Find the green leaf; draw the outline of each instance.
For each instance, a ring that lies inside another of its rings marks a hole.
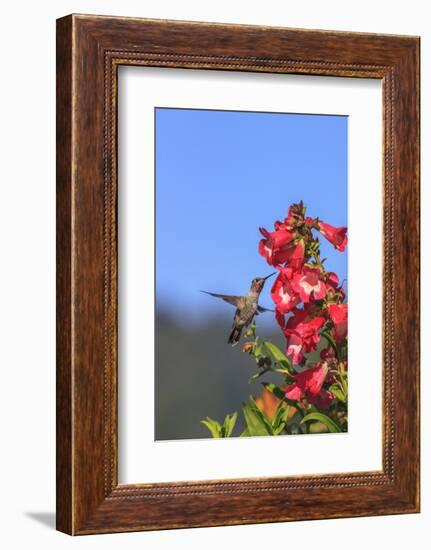
[[[342,342],[340,345],[340,358],[342,361],[346,361],[348,357],[348,351],[347,340],[345,340],[343,344]]]
[[[272,424],[274,435],[278,435],[284,430],[285,430],[291,406],[289,405],[285,406],[281,402],[272,420]]]
[[[340,375],[341,374],[344,378],[347,374],[347,371],[345,370],[344,363],[342,360],[339,364]]]
[[[301,424],[306,422],[313,421],[317,421],[321,422],[326,425],[331,433],[340,433],[341,430],[337,423],[330,418],[326,415],[322,413],[316,412],[312,412],[303,417]]]
[[[298,402],[286,398],[285,396],[285,392],[282,390],[280,388],[277,384],[263,382],[262,384],[263,384],[266,389],[272,393],[279,399],[291,406],[298,408],[299,406]]]
[[[260,357],[262,354],[263,356],[263,342],[259,340],[259,337],[256,337],[255,344],[256,344],[255,347],[254,353],[255,357]]]
[[[285,396],[284,392],[275,384],[273,383],[263,383],[264,387],[278,398],[282,400],[285,400]]]
[[[249,404],[255,413],[261,420],[265,425],[269,431],[272,431],[272,426],[270,421],[258,406],[256,402],[252,396],[250,396],[249,399]]]
[[[335,395],[339,400],[345,403],[346,401],[346,397],[343,391],[338,385],[334,384],[329,387],[329,391]]]
[[[222,437],[222,428],[219,422],[216,421],[208,417],[206,419],[202,420],[201,419],[201,423],[205,425],[210,432],[213,438],[218,438]]]
[[[272,427],[265,419],[263,415],[254,402],[251,397],[250,404],[243,403],[243,412],[247,427],[249,436],[263,436],[272,435],[273,432]]]
[[[275,413],[271,423],[272,423],[273,428],[276,429],[283,421],[283,415],[286,411],[286,407],[281,404],[280,403]]]
[[[316,422],[311,422],[309,425],[309,433],[313,434],[314,433],[328,433],[328,427],[323,423],[318,421]]]
[[[284,429],[285,431],[286,426],[285,424],[281,424],[278,428],[274,429],[274,435],[280,435],[281,431],[282,433]]]
[[[276,345],[269,341],[264,341],[264,346],[266,347],[273,357],[275,362],[276,362],[288,373],[295,373],[295,369],[290,361],[285,355]]]
[[[274,429],[280,428],[280,424],[282,427],[283,428],[287,420],[290,410],[290,405],[286,406],[285,406],[281,403],[280,403],[272,420],[272,425]]]
[[[236,412],[231,415],[226,415],[224,422],[222,431],[223,433],[223,437],[230,437],[233,431],[237,418],[237,412]]]

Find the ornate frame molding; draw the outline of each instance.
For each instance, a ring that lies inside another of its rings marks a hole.
[[[58,20],[58,175],[58,370],[58,529],[72,534],[331,517],[413,512],[419,510],[419,403],[419,304],[418,299],[419,281],[419,128],[418,97],[419,45],[418,38],[315,31],[83,16],[71,16]],[[383,193],[384,197],[383,342],[383,471],[340,474],[134,485],[118,485],[117,472],[117,278],[116,202],[117,192],[117,66],[132,65],[353,77],[383,80],[384,126],[384,156]],[[252,503],[254,492],[265,498],[266,512]],[[413,429],[406,431],[405,406],[413,417]],[[229,46],[216,46],[219,38],[229,36]],[[201,42],[216,44],[206,54]],[[403,357],[411,357],[409,366],[401,364]],[[229,501],[230,513],[222,508]],[[400,230],[408,224],[408,235]]]

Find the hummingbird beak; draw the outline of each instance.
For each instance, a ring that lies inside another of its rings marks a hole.
[[[265,277],[264,276],[264,280],[266,280],[271,277],[277,273],[277,272],[278,271],[274,272],[269,275]]]

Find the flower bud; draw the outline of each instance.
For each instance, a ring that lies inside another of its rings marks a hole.
[[[313,228],[314,226],[314,222],[313,218],[309,217],[306,217],[305,220],[306,226],[309,228]]]
[[[259,367],[263,367],[265,364],[265,357],[261,356],[260,356],[256,358],[256,361]]]
[[[245,353],[247,353],[251,354],[254,346],[252,342],[248,342],[244,344],[242,350]]]

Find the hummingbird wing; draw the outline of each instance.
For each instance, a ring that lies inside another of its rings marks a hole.
[[[238,307],[239,301],[241,297],[240,296],[228,295],[221,294],[204,291],[202,290],[201,292],[205,293],[214,297],[219,298],[236,307]]]

